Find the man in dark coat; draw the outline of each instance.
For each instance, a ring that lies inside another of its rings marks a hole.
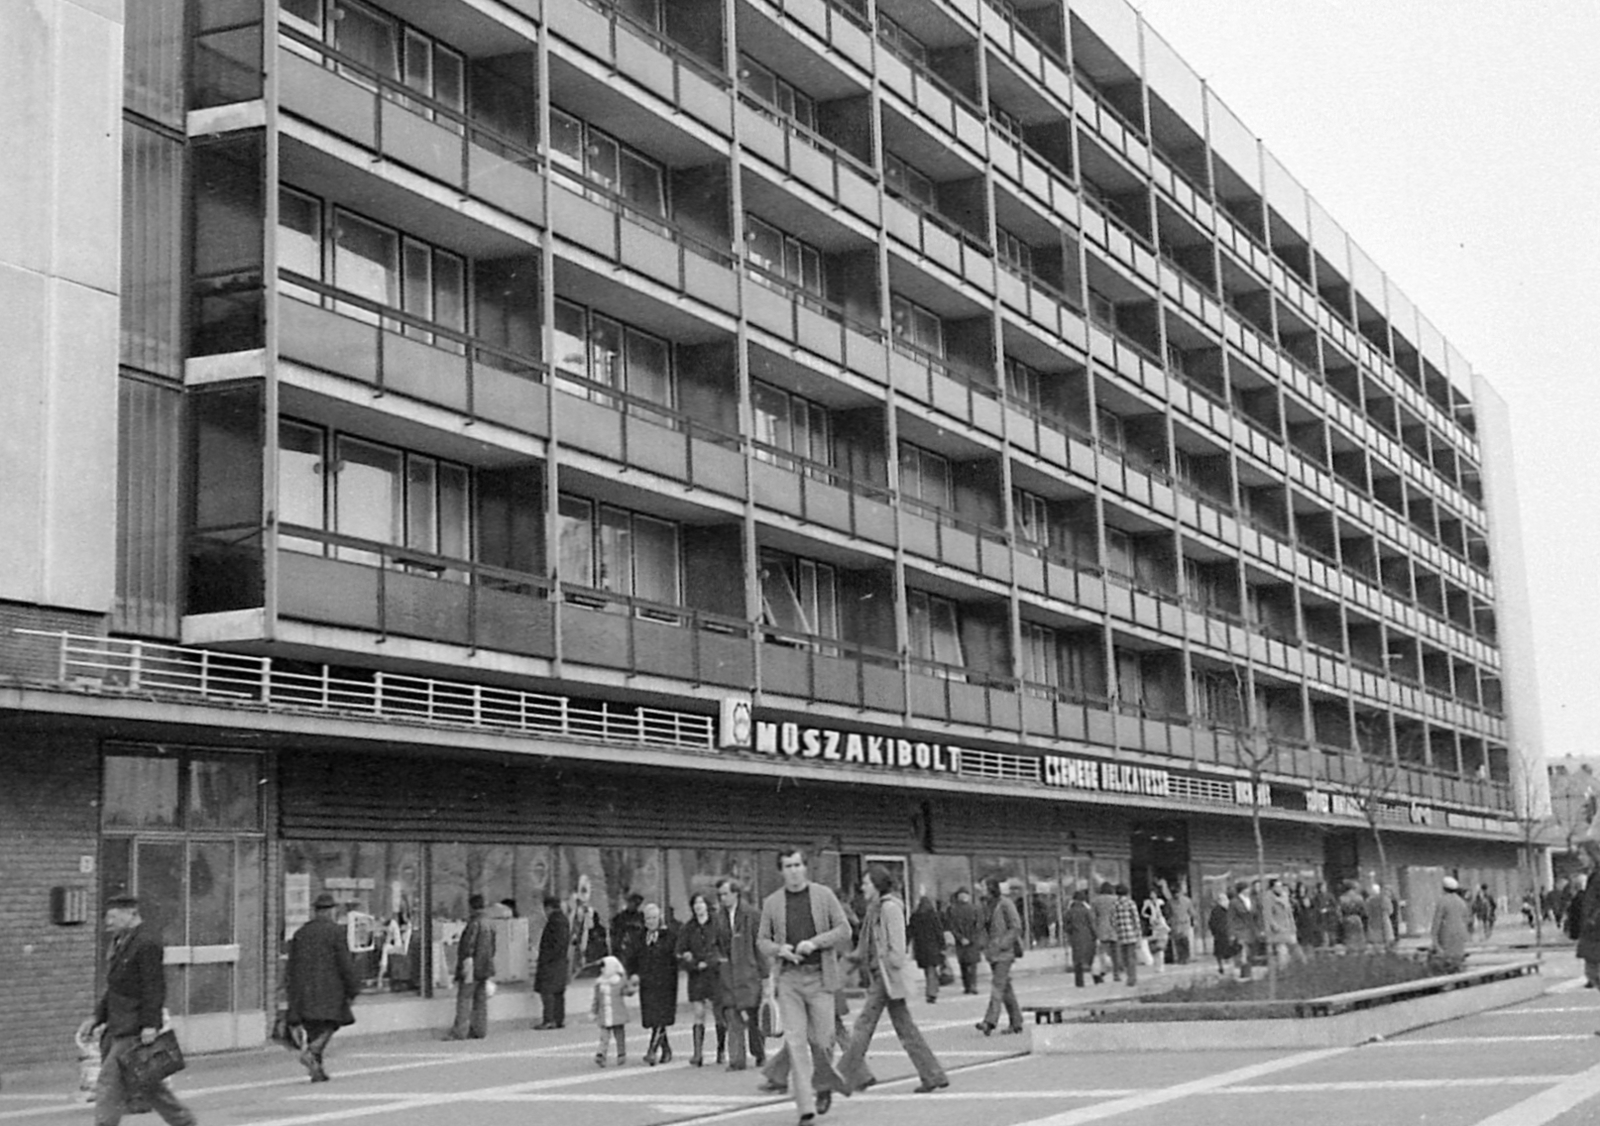
[[[967,889],[961,888],[954,893],[946,922],[955,943],[957,960],[960,970],[964,995],[978,995],[977,979],[978,967],[982,960],[985,936],[981,917]]]
[[[340,1028],[355,1022],[350,1004],[360,992],[360,981],[356,973],[344,929],[333,920],[337,901],[325,891],[313,903],[314,918],[299,928],[291,939],[287,966],[288,1024],[304,1028],[305,1042],[299,1057],[314,1083],[329,1080],[323,1064],[325,1050],[333,1034]]]
[[[197,1118],[176,1097],[164,1081],[137,1092],[126,1088],[121,1061],[135,1045],[153,1043],[162,1025],[166,990],[161,939],[142,930],[138,899],[128,895],[107,899],[105,927],[114,937],[107,964],[106,984],[94,1014],[85,1024],[101,1030],[102,1065],[95,1092],[96,1126],[117,1126],[123,1114],[135,1109],[130,1104],[154,1110],[171,1126],[193,1126]]]
[[[612,917],[610,935],[611,951],[626,967],[634,956],[639,942],[643,939],[646,928],[642,907],[644,897],[635,891],[627,896],[627,906]]]
[[[453,1025],[445,1039],[486,1038],[488,1023],[487,1014],[488,982],[494,977],[495,934],[484,921],[485,902],[482,895],[472,894],[467,902],[472,916],[460,936],[454,977],[457,987],[456,1011]]]
[[[715,941],[719,957],[720,987],[718,1005],[728,1031],[729,1047],[728,1071],[744,1070],[747,1065],[746,1041],[758,1067],[765,1064],[765,1042],[755,1018],[767,972],[767,965],[756,944],[759,915],[742,898],[738,884],[732,878],[724,878],[716,885],[719,905],[715,915],[717,926]]]
[[[566,989],[570,979],[568,952],[571,939],[570,924],[557,898],[547,895],[544,899],[545,923],[540,936],[536,959],[534,986],[542,1001],[542,1022],[534,1027],[537,1031],[564,1028],[564,1006]]]
[[[914,962],[924,972],[925,998],[930,1003],[936,1003],[939,987],[939,971],[945,966],[944,927],[939,915],[928,896],[922,896],[906,925]]]

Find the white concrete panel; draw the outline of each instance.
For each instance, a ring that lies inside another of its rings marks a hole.
[[[121,175],[122,25],[72,3],[61,3],[57,12],[53,74],[55,191],[53,271],[57,276],[108,292],[118,291],[120,272],[120,181]]]
[[[1501,675],[1513,791],[1520,815],[1549,813],[1549,797],[1528,579],[1521,532],[1521,521],[1509,411],[1504,400],[1482,376],[1473,373],[1472,380],[1479,441],[1483,455],[1483,478],[1496,599],[1495,618],[1502,659]]]
[[[117,467],[117,370],[120,310],[117,295],[55,279],[51,284],[50,334],[53,341],[54,363],[45,422],[46,461],[43,601],[52,605],[108,613],[114,594]]]
[[[0,234],[0,261],[39,270],[45,269],[49,259],[52,142],[51,131],[51,104],[52,16],[58,0],[5,0],[0,6],[0,127]]]
[[[69,4],[119,24],[123,22],[125,12],[123,0],[66,0]]]
[[[0,551],[0,599],[35,601],[40,590],[42,569],[43,421],[48,362],[46,342],[46,280],[42,274],[0,263]],[[0,234],[0,247],[7,245]]]

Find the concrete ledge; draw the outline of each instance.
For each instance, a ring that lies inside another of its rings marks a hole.
[[[1539,975],[1531,974],[1392,1004],[1322,1017],[1287,1019],[1106,1023],[1072,1022],[1034,1026],[1031,1050],[1034,1054],[1059,1054],[1115,1051],[1190,1051],[1243,1049],[1308,1049],[1351,1046],[1448,1020],[1525,1001],[1546,992],[1548,985]]]

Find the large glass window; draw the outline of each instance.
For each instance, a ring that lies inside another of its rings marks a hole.
[[[342,927],[359,977],[366,991],[408,993],[420,991],[426,963],[422,943],[425,905],[422,900],[421,849],[416,842],[285,841],[282,846],[284,944],[311,918],[311,906],[317,896],[327,892],[336,900],[335,921]]]
[[[642,400],[670,408],[675,405],[676,390],[670,343],[571,302],[556,300],[555,347],[557,369],[590,380],[595,386],[557,377],[557,386],[572,394],[612,406],[616,401],[600,388],[620,389]]]
[[[891,300],[891,316],[893,332],[896,340],[908,343],[923,351],[939,356],[945,355],[941,321],[937,314],[896,294]]]
[[[774,279],[781,279],[797,290],[818,297],[825,297],[821,254],[817,249],[753,215],[746,215],[746,235],[750,261],[759,268],[761,272],[752,272],[751,277],[762,284],[771,285]]]
[[[835,570],[829,565],[776,552],[762,551],[760,561],[761,588],[764,620],[771,625],[800,634],[830,638],[838,638],[837,584]]]
[[[757,459],[773,462],[782,461],[777,451],[794,454],[824,466],[833,465],[831,423],[829,413],[825,407],[769,384],[752,382],[752,398],[756,441],[769,448],[756,448]]]
[[[932,210],[937,210],[937,190],[932,180],[896,154],[885,152],[885,179],[890,192],[910,201],[919,207]]]
[[[775,117],[792,122],[812,131],[816,130],[816,105],[813,99],[784,80],[768,68],[746,56],[741,56],[739,73],[741,88],[763,103]]]
[[[649,217],[666,219],[668,211],[664,169],[660,163],[641,153],[620,144],[616,139],[574,115],[552,107],[550,111],[551,145],[553,162],[602,190],[601,199],[609,195],[617,196],[633,210]]]
[[[682,601],[678,525],[612,506],[599,504],[563,494],[559,502],[560,579],[564,582],[634,597],[666,605],[677,605]]]
[[[949,461],[942,456],[903,441],[900,445],[900,487],[902,495],[937,508],[952,509],[954,494]]]
[[[919,591],[908,590],[906,594],[909,639],[912,656],[917,659],[955,667],[964,667],[965,663],[959,632],[957,606],[952,601]]]

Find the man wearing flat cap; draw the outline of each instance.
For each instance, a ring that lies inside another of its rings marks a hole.
[[[355,1022],[350,1004],[360,992],[360,981],[356,973],[344,929],[333,920],[337,903],[332,895],[323,891],[313,903],[314,918],[297,929],[290,943],[287,968],[288,1024],[304,1029],[305,1039],[299,1057],[314,1083],[329,1080],[323,1065],[324,1054],[333,1034],[340,1028]]]
[[[117,1126],[124,1114],[152,1108],[171,1126],[193,1126],[197,1118],[177,1099],[164,1080],[139,1090],[129,1089],[121,1064],[123,1056],[137,1044],[152,1044],[162,1027],[165,998],[163,947],[159,937],[143,931],[138,898],[125,895],[106,899],[105,927],[113,936],[107,963],[105,988],[94,1013],[85,1023],[89,1030],[101,1028],[102,1065],[95,1092],[95,1126]]]
[[[488,1024],[487,1015],[488,985],[494,974],[495,933],[484,921],[485,900],[481,894],[471,894],[468,901],[471,918],[461,933],[457,948],[458,955],[454,976],[458,991],[454,1024],[445,1039],[486,1038]]]

